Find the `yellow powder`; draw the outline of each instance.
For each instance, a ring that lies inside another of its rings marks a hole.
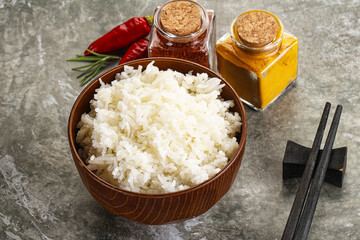
[[[221,75],[227,80],[242,99],[244,101],[256,109],[263,109],[283,92],[286,88],[297,76],[298,40],[293,36],[283,31],[283,26],[280,20],[274,15],[268,12],[260,10],[252,10],[238,16],[233,22],[231,29],[232,33],[224,36],[219,40],[216,46],[218,65],[218,69]],[[263,48],[262,44],[267,44]],[[250,38],[251,42],[247,43]],[[270,43],[270,39],[273,39]]]
[[[240,49],[234,44],[229,36],[219,41],[216,46],[218,65],[218,69],[220,73],[231,85],[242,99],[250,103],[259,109],[263,109],[283,91],[297,76],[297,58],[298,40],[290,34],[284,33],[281,45],[277,52],[270,57],[265,53],[255,55]]]

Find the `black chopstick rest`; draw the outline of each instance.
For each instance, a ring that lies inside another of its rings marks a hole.
[[[288,141],[285,152],[283,162],[283,181],[292,178],[301,177],[305,168],[305,166],[309,158],[310,153],[311,149],[303,146],[292,141]],[[324,181],[339,187],[342,187],[345,174],[346,167],[347,161],[347,147],[343,147],[341,148],[333,149],[331,153],[329,165],[326,174]],[[320,150],[317,159],[317,163],[320,158],[323,151],[324,150]]]

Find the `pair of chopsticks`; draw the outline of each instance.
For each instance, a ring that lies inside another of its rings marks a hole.
[[[342,106],[338,105],[326,140],[325,145],[315,173],[313,173],[315,168],[317,156],[318,156],[327,121],[331,106],[332,105],[327,101],[322,115],[308,160],[301,180],[299,188],[294,200],[293,205],[282,236],[282,240],[292,240],[307,239],[310,228],[321,189],[329,163],[330,157],[341,115],[342,110]]]

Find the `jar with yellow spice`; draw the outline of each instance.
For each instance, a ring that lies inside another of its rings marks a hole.
[[[283,25],[279,18],[270,12],[259,10],[253,10],[244,13],[235,18],[232,23],[230,32],[219,39],[216,45],[217,59],[219,73],[226,79],[235,90],[244,102],[256,110],[262,110],[283,93],[288,86],[296,79],[297,75],[298,43],[298,39],[290,33],[284,32]]]

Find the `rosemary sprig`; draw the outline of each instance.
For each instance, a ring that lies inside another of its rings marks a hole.
[[[94,55],[89,56],[79,55],[75,58],[68,59],[67,61],[71,61],[75,62],[79,61],[88,62],[92,62],[92,63],[85,65],[77,67],[72,68],[72,70],[81,70],[82,72],[81,74],[77,76],[77,78],[81,78],[79,81],[81,86],[83,86],[89,82],[97,73],[106,62],[111,60],[120,59],[120,57],[118,56],[104,54],[100,54],[87,49],[87,51]]]

